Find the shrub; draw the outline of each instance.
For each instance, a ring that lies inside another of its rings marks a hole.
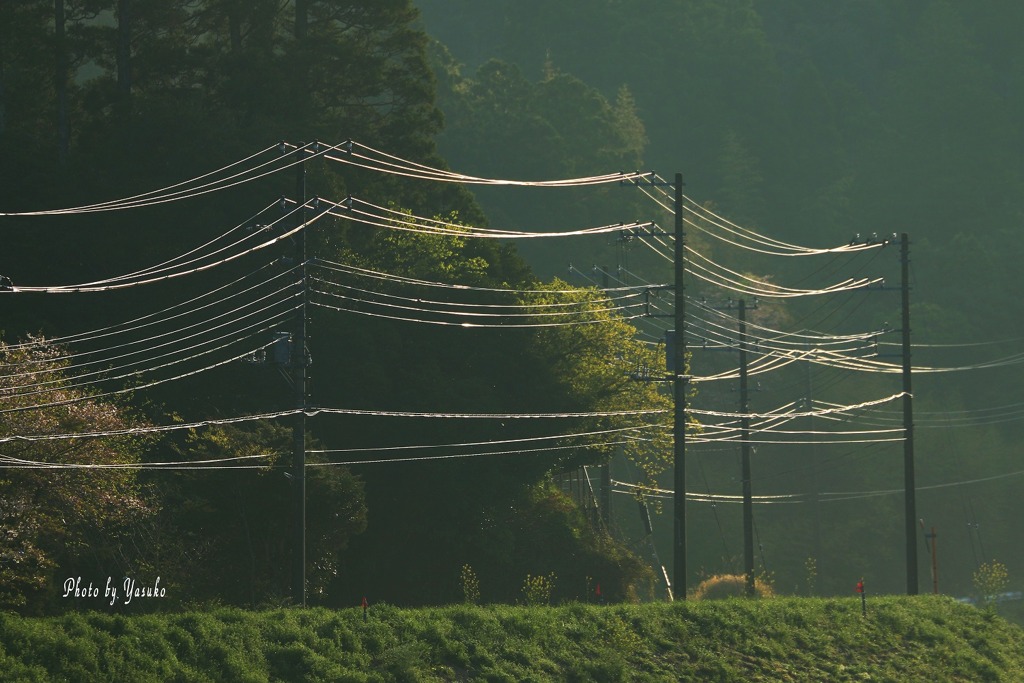
[[[1005,591],[1008,583],[1008,571],[1004,564],[995,560],[982,563],[972,576],[975,589],[978,594],[979,603],[993,610],[999,594]]]
[[[461,580],[462,590],[465,602],[471,604],[477,604],[480,600],[480,586],[478,577],[472,567],[468,564],[463,564],[461,571]]]
[[[812,596],[816,594],[817,574],[817,563],[816,558],[812,556],[805,559],[806,581],[807,595]]]
[[[555,582],[556,576],[554,572],[550,572],[548,576],[533,576],[528,574],[523,585],[522,591],[525,604],[534,606],[539,605],[546,605],[550,604],[551,597]]]
[[[742,597],[746,595],[746,575],[732,574],[721,574],[710,577],[699,584],[695,589],[691,597],[695,600],[713,600],[734,597]],[[761,577],[755,577],[755,597],[763,598],[774,597],[773,587]]]

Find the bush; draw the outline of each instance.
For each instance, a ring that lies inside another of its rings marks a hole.
[[[746,575],[730,574],[722,574],[713,576],[701,582],[695,589],[691,597],[695,600],[711,600],[724,599],[732,597],[744,597],[746,593]],[[755,577],[755,597],[762,598],[774,597],[773,587],[761,577]]]
[[[996,560],[981,564],[973,575],[973,584],[978,597],[979,604],[989,609],[993,609],[1001,593],[1005,591],[1008,584],[1008,571],[1004,564]]]
[[[480,586],[478,577],[472,567],[465,563],[462,568],[460,577],[462,588],[464,602],[471,604],[477,604],[480,600]]]
[[[551,598],[555,583],[556,576],[553,571],[546,576],[533,576],[528,574],[523,585],[522,591],[524,603],[531,606],[546,605],[550,604]]]

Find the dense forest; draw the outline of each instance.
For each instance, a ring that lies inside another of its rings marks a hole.
[[[295,407],[305,407],[307,584],[310,603],[356,605],[362,597],[408,604],[462,600],[462,572],[472,571],[484,601],[516,601],[527,576],[556,576],[558,598],[586,597],[592,576],[609,599],[621,599],[653,574],[643,561],[599,527],[555,484],[557,474],[606,459],[615,434],[655,428],[667,402],[655,387],[628,381],[630,363],[654,356],[599,290],[537,279],[510,242],[493,238],[473,197],[457,183],[431,182],[352,162],[366,146],[425,167],[444,169],[434,141],[442,125],[427,59],[427,41],[408,2],[72,2],[3,4],[2,120],[4,328],[0,434],[3,450],[3,604],[34,612],[67,608],[61,589],[66,576],[103,584],[107,576],[136,576],[148,584],[158,575],[175,604],[206,600],[255,605],[292,601]],[[636,462],[654,472],[664,466],[664,433],[626,444]],[[296,352],[296,316],[308,318],[304,353]],[[307,366],[308,386],[296,400],[300,366]],[[297,194],[324,199],[299,211]],[[409,229],[410,223],[444,225],[443,229]],[[560,419],[515,419],[524,414],[554,415]]]
[[[1024,165],[1024,100],[1020,83],[1024,48],[1014,35],[1024,21],[1021,10],[1004,3],[710,0],[647,4],[631,2],[420,2],[425,28],[438,42],[434,62],[446,127],[437,139],[447,162],[469,173],[552,174],[649,167],[667,178],[682,171],[688,197],[734,224],[784,242],[822,248],[903,232],[909,235],[918,514],[924,527],[918,545],[921,590],[932,590],[928,534],[935,526],[940,591],[967,596],[978,564],[998,558],[1019,578],[1024,560],[1014,540],[1019,535],[1020,343],[1020,310]],[[903,452],[900,443],[831,443],[833,435],[758,436],[751,468],[754,494],[802,497],[755,505],[758,569],[774,576],[781,590],[844,593],[862,576],[881,591],[904,591]],[[900,364],[900,302],[898,292],[865,292],[787,299],[762,296],[752,321],[809,345],[828,344],[820,337],[880,331],[873,360]],[[900,284],[899,249],[893,246],[856,259],[779,258],[736,246],[737,235],[712,238],[703,225],[690,225],[688,237],[702,256],[766,283],[805,288],[824,287],[848,276],[885,277],[888,289]],[[898,374],[856,371],[818,360],[759,375],[750,403],[754,414],[808,399],[847,405],[900,390]],[[664,281],[670,264],[637,242],[523,252],[540,274],[563,273],[571,262],[577,283],[599,282],[604,271],[627,283]],[[694,313],[692,374],[709,377],[737,366],[736,354],[702,352],[701,337],[725,340],[722,324],[735,330],[736,311],[719,311],[744,295],[735,275],[709,277],[696,261],[686,291],[717,310]],[[736,505],[695,500],[690,502],[690,564],[710,574],[741,567],[742,529]],[[740,494],[739,446],[713,442],[694,445],[688,476],[692,494]],[[890,405],[886,414],[798,419],[787,427],[791,432],[899,427],[899,405]],[[541,205],[484,190],[476,194],[490,217],[512,225],[539,225]],[[596,209],[611,218],[663,217],[618,189],[623,215],[593,202],[569,202],[560,208],[567,223]],[[737,410],[736,379],[698,384],[695,408]],[[655,537],[663,559],[671,546],[671,514],[655,517]],[[640,539],[634,504],[617,497],[615,503]],[[640,338],[659,340],[667,324],[643,320]]]
[[[295,440],[305,448],[307,599],[328,606],[359,604],[360,597],[403,604],[522,600],[529,576],[552,584],[554,599],[662,597],[660,563],[671,569],[671,506],[657,487],[671,487],[671,395],[663,383],[637,380],[661,373],[671,296],[671,246],[613,226],[673,222],[657,186],[625,182],[525,187],[472,181],[573,179],[652,169],[665,178],[684,172],[693,267],[685,283],[692,310],[693,444],[688,465],[690,576],[731,573],[742,567],[739,507],[723,497],[740,494],[739,447],[715,414],[736,411],[735,354],[712,351],[735,344],[736,299],[748,297],[759,373],[750,410],[832,406],[772,425],[754,439],[753,478],[759,571],[783,593],[845,593],[862,577],[878,592],[903,591],[902,448],[898,405],[842,410],[899,393],[899,295],[883,284],[802,297],[776,296],[786,287],[812,291],[860,278],[900,282],[898,246],[780,258],[782,244],[828,249],[904,232],[911,236],[918,508],[924,526],[937,528],[942,592],[965,595],[979,563],[997,558],[1019,576],[1016,440],[1020,437],[1018,295],[1022,182],[1021,10],[994,3],[688,1],[667,3],[277,0],[35,0],[0,5],[0,371],[0,604],[33,613],[68,609],[63,580],[160,576],[174,603],[280,604],[290,601]],[[602,524],[586,482],[610,458],[617,487],[611,524]],[[634,485],[645,485],[654,534],[642,527]],[[926,538],[921,534],[921,590],[929,589]],[[780,339],[801,352],[772,359]],[[298,318],[307,319],[304,349],[296,346]],[[528,238],[569,230],[580,237]]]

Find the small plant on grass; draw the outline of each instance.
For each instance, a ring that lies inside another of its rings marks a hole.
[[[813,556],[808,558],[805,560],[806,582],[807,593],[810,597],[816,594],[817,564],[816,560]]]
[[[550,604],[552,591],[553,591],[556,577],[555,573],[551,572],[546,576],[533,576],[528,574],[523,585],[522,591],[525,604],[530,605],[545,605]]]
[[[973,575],[973,584],[978,595],[979,603],[989,609],[994,609],[998,596],[1005,591],[1008,583],[1008,571],[1004,564],[995,560],[982,563]]]
[[[473,568],[468,564],[463,564],[461,571],[461,584],[465,603],[478,604],[480,600],[480,589],[479,580]]]

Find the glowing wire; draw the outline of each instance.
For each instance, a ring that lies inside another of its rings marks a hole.
[[[459,322],[443,321],[393,315],[388,315],[330,305],[322,302],[310,301],[311,305],[339,312],[351,313],[369,317],[399,321],[445,326],[467,328],[532,328],[561,327],[592,324],[608,324],[643,317],[642,313],[631,316],[619,316],[600,319],[545,323],[504,323],[496,324],[469,322]]]
[[[62,406],[124,394],[179,380],[199,374],[224,365],[248,358],[258,351],[268,348],[277,342],[270,342],[248,350],[244,353],[195,370],[170,377],[118,390],[113,390],[105,392],[45,403],[5,409],[0,409],[0,414],[2,414]],[[207,352],[150,369],[150,371],[194,359],[211,353]],[[214,349],[215,350],[225,348],[231,344]],[[4,442],[5,438],[0,438],[0,443]]]
[[[65,372],[58,378],[34,383],[7,387],[12,393],[0,397],[0,401],[73,389],[88,387],[92,381],[81,381],[85,378],[97,378],[103,381],[111,381],[136,377],[203,357],[232,346],[250,337],[253,330],[257,333],[269,331],[292,313],[300,308],[300,304],[223,335],[189,346],[138,360],[119,366],[75,374]],[[145,363],[149,363],[170,357],[174,360],[124,372],[128,369]],[[175,344],[211,331],[218,328],[212,328],[195,335],[171,342]],[[179,354],[197,350],[197,353],[183,358],[174,358]],[[210,345],[226,339],[231,339],[227,343],[214,347],[203,349]],[[150,352],[152,348],[143,350],[137,353]],[[34,389],[30,391],[15,391],[20,389]],[[53,387],[40,389],[34,387]],[[106,374],[123,372],[123,374]],[[258,311],[250,315],[262,312]]]
[[[272,246],[288,238],[316,222],[325,214],[319,213],[311,219],[294,228],[280,235],[246,250],[224,258],[216,262],[173,273],[127,282],[119,282],[111,285],[91,286],[14,287],[11,292],[70,293],[109,291],[170,280],[180,277],[190,275],[212,269]],[[306,205],[287,214],[292,215]]]
[[[266,148],[254,154],[216,170],[161,189],[147,192],[129,197],[72,208],[24,212],[0,212],[0,216],[38,216],[83,213],[95,211],[114,210],[136,206],[146,206],[137,201],[147,197],[158,196],[174,189],[208,177],[214,176],[235,166],[246,163],[268,152],[276,147],[276,145]]]
[[[266,280],[236,293],[189,310],[160,319],[159,316],[172,312],[226,291],[248,279],[256,276],[277,263],[272,261],[229,283],[185,301],[137,318],[90,331],[45,339],[3,345],[7,349],[16,350],[35,348],[44,345],[66,346],[134,331],[174,320],[227,301],[237,296],[250,292],[266,283],[288,275],[295,271],[299,266],[294,266],[283,272],[271,275]],[[74,357],[74,353],[69,355],[47,360],[61,360]],[[4,364],[0,363],[0,367],[9,367],[16,364]]]
[[[571,311],[521,312],[483,312],[442,310],[396,304],[383,301],[374,301],[316,289],[311,289],[312,293],[331,297],[337,299],[403,311],[412,311],[420,313],[431,313],[456,317],[489,318],[533,318],[583,316],[589,314],[613,312],[623,309],[634,309],[639,306],[643,306],[642,302],[630,304],[619,307],[615,306],[600,308]],[[447,305],[443,302],[439,302],[427,300],[411,300],[417,303]],[[590,322],[600,321],[595,319]]]
[[[61,356],[31,362],[43,365],[42,369],[4,375],[0,375],[0,379],[13,379],[51,373],[56,369],[68,376],[69,371],[78,371],[86,367],[108,363],[176,344],[195,338],[262,313],[277,305],[288,303],[288,299],[281,299],[272,302],[268,305],[212,327],[201,327],[217,320],[236,315],[245,309],[295,287],[294,282],[285,287],[230,311],[178,329],[103,349],[73,356],[102,356],[89,361],[78,363],[69,368],[55,368],[52,363],[66,361],[70,356]],[[108,352],[155,341],[191,330],[200,328],[198,332],[184,336],[173,337],[169,340],[141,349],[112,356],[102,355]],[[118,367],[107,367],[97,372],[73,374],[74,379],[102,374],[121,369]],[[24,388],[49,384],[62,384],[62,379],[27,385],[12,385],[7,388]],[[290,300],[299,297],[301,293],[290,294]],[[124,367],[130,367],[144,361],[136,361]],[[284,313],[294,311],[293,306]]]
[[[617,182],[634,178],[647,177],[649,173],[634,172],[630,173],[614,173],[595,176],[555,180],[532,181],[486,178],[451,172],[406,160],[359,143],[349,141],[346,151],[349,158],[334,156],[325,153],[324,158],[346,164],[386,173],[415,178],[455,183],[537,187],[569,187]],[[355,152],[356,147],[385,158],[378,159]]]

